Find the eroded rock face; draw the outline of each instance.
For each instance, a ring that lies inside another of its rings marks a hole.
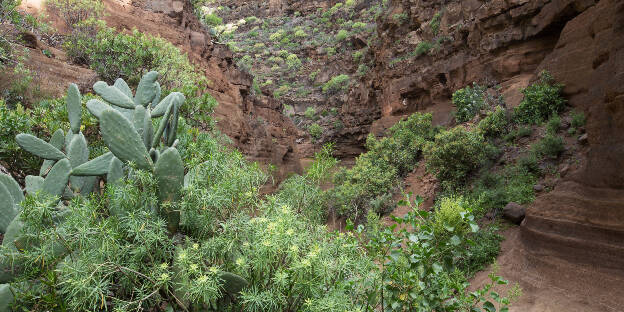
[[[122,31],[136,28],[140,31],[160,36],[168,40],[186,52],[193,63],[203,70],[209,82],[209,91],[219,103],[215,110],[215,115],[219,129],[233,140],[233,144],[250,159],[267,165],[272,164],[279,168],[278,179],[290,172],[301,172],[298,153],[294,140],[297,132],[291,121],[281,115],[282,106],[268,99],[258,99],[250,95],[252,77],[236,68],[233,63],[232,54],[226,46],[214,42],[206,28],[204,28],[193,13],[191,3],[184,1],[165,0],[151,1],[133,1],[130,5],[113,0],[104,0],[108,14],[105,19],[108,25]]]
[[[379,41],[374,51],[376,62],[376,68],[359,87],[353,89],[350,99],[343,107],[343,113],[348,115],[350,133],[356,134],[356,141],[370,131],[381,132],[401,117],[417,111],[433,113],[435,124],[452,124],[452,113],[451,96],[454,91],[475,82],[490,86],[499,85],[509,107],[518,105],[522,98],[520,89],[527,86],[546,57],[552,53],[562,29],[566,23],[595,4],[594,0],[572,0],[550,1],[543,0],[491,1],[440,1],[396,0],[391,2],[387,14],[378,21],[378,33]],[[418,46],[426,42],[434,46],[429,52],[415,55]],[[406,22],[397,21],[396,15],[406,15]],[[439,14],[439,26],[433,27],[435,15]]]
[[[624,267],[624,189],[624,47],[624,2],[616,0],[526,0],[501,1],[455,0],[448,1],[394,0],[378,22],[379,41],[374,50],[376,65],[371,74],[352,90],[348,101],[342,107],[343,120],[347,121],[344,134],[352,146],[362,145],[368,132],[379,134],[403,117],[417,111],[433,113],[435,123],[452,125],[451,93],[474,82],[491,86],[499,85],[508,107],[517,106],[522,99],[521,88],[526,87],[543,69],[551,72],[557,81],[565,84],[564,95],[574,109],[584,112],[587,117],[586,134],[582,141],[589,147],[586,155],[579,155],[580,169],[562,174],[563,178],[552,192],[545,192],[527,209],[521,237],[530,252],[560,257],[578,263],[588,263],[611,269]],[[415,56],[416,47],[427,41],[434,47],[429,52]],[[432,27],[435,14],[440,12],[439,27]],[[402,22],[393,16],[406,16]]]

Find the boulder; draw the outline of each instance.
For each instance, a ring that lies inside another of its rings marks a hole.
[[[578,142],[581,144],[586,144],[588,141],[588,135],[589,134],[585,133],[578,138]]]
[[[503,217],[508,220],[514,223],[519,225],[521,223],[525,216],[526,208],[523,206],[519,204],[514,202],[509,202],[503,209]]]

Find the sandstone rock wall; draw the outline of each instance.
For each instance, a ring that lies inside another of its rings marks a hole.
[[[564,94],[573,108],[584,112],[587,117],[588,155],[576,155],[581,163],[578,170],[564,177],[552,192],[540,196],[528,210],[520,235],[528,253],[538,254],[544,257],[558,257],[574,263],[582,263],[606,270],[621,270],[624,266],[624,118],[624,2],[616,0],[559,0],[453,1],[395,0],[378,23],[379,42],[375,51],[376,69],[358,88],[352,89],[349,101],[342,109],[354,142],[361,143],[367,132],[380,133],[402,117],[416,111],[432,112],[436,123],[453,124],[451,98],[453,91],[475,82],[490,86],[499,85],[509,107],[517,105],[523,99],[519,89],[527,86],[543,68],[550,71],[558,82],[565,84]],[[396,61],[398,56],[408,55],[421,41],[439,44],[431,53]],[[441,12],[439,31],[436,36],[431,26],[432,17]],[[406,22],[397,22],[396,14],[407,16]]]

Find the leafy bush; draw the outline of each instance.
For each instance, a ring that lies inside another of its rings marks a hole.
[[[119,77],[123,78],[131,85],[135,86],[143,74],[150,70],[155,70],[161,73],[161,82],[165,88],[171,89],[180,88],[192,84],[200,84],[205,78],[197,72],[185,54],[181,53],[179,49],[165,39],[145,34],[135,30],[130,34],[116,33],[114,29],[106,27],[102,27],[94,38],[87,36],[71,36],[64,45],[69,56],[76,61],[88,64],[104,80],[110,82]]]
[[[350,235],[327,233],[326,227],[313,224],[292,211],[292,207],[278,204],[270,200],[266,205],[265,212],[262,216],[254,218],[244,215],[231,219],[224,224],[220,233],[199,246],[196,259],[210,259],[223,270],[230,271],[243,277],[249,282],[249,286],[243,289],[237,301],[233,303],[233,310],[258,311],[346,311],[355,310],[367,303],[366,298],[375,291],[370,281],[375,264],[366,257],[362,257],[364,252],[354,238]],[[191,247],[185,247],[181,252],[190,251]]]
[[[440,199],[438,208],[435,211],[435,216],[433,224],[433,230],[436,235],[440,237],[447,235],[465,235],[469,230],[468,225],[463,216],[468,212],[465,207],[463,197],[454,198],[448,197]]]
[[[206,25],[214,27],[217,26],[221,25],[223,22],[222,18],[220,17],[215,13],[211,13],[209,14],[205,14],[203,17],[203,21]]]
[[[555,158],[560,157],[561,153],[565,151],[565,145],[563,139],[560,137],[552,134],[548,134],[543,138],[534,146],[534,150],[540,155]]]
[[[465,122],[470,120],[484,107],[485,101],[485,87],[479,85],[475,83],[472,88],[469,86],[458,90],[453,93],[452,100],[453,105],[457,108],[455,115],[457,122]]]
[[[404,23],[408,20],[409,17],[408,17],[407,13],[399,13],[392,15],[392,19],[398,24],[400,25]]]
[[[319,152],[315,153],[314,161],[306,170],[306,174],[301,176],[297,175],[290,177],[280,184],[278,192],[270,199],[280,206],[285,205],[292,208],[295,212],[303,216],[315,224],[324,224],[327,219],[327,203],[328,195],[320,189],[319,184],[329,179],[332,170],[338,162],[332,155],[333,146],[327,143]]]
[[[104,4],[99,0],[49,0],[45,2],[49,9],[56,11],[69,27],[73,29],[81,22],[90,19],[97,19],[103,16],[104,10]]]
[[[308,107],[304,113],[305,117],[309,119],[314,119],[314,118],[316,114],[316,111],[313,106],[312,108],[311,106],[309,107]]]
[[[480,311],[479,306],[486,306],[488,311],[497,311],[495,305],[499,307],[501,311],[505,311],[514,297],[514,293],[509,293],[506,297],[486,292],[495,284],[508,283],[494,273],[490,275],[492,282],[479,291],[468,294],[465,273],[460,269],[471,268],[490,262],[492,258],[482,259],[492,254],[490,249],[475,239],[481,238],[478,226],[470,210],[464,209],[456,199],[447,200],[448,213],[432,213],[417,209],[423,199],[417,198],[413,206],[407,201],[402,201],[400,205],[408,205],[413,208],[405,216],[393,219],[398,224],[391,227],[383,227],[369,218],[368,228],[359,227],[358,231],[367,245],[368,252],[381,264],[377,267],[383,280],[380,291],[383,295],[381,302],[382,308],[387,311]],[[470,246],[482,246],[486,248],[476,248]]]
[[[555,114],[551,116],[546,125],[546,129],[548,133],[552,134],[556,134],[559,130],[561,126],[561,118],[556,114]]]
[[[575,128],[579,128],[584,126],[586,122],[586,119],[584,113],[582,112],[573,111],[571,114],[572,117],[570,125]]]
[[[298,69],[301,65],[302,63],[300,59],[294,54],[289,54],[287,58],[286,57],[286,62],[288,69]]]
[[[397,169],[399,175],[403,176],[410,172],[417,163],[424,145],[429,141],[433,140],[434,136],[434,130],[432,124],[432,114],[413,114],[405,120],[400,121],[393,126],[388,130],[388,136],[381,139],[377,139],[371,134],[367,139],[366,145],[368,152],[388,162]]]
[[[372,207],[374,213],[381,214],[392,208],[388,196],[398,184],[400,177],[411,171],[416,164],[420,156],[420,151],[426,142],[433,139],[434,133],[431,114],[421,114],[417,113],[412,115],[406,120],[398,123],[389,129],[389,136],[379,139],[369,136],[367,143],[368,152],[359,156],[353,168],[340,170],[336,175],[334,180],[335,188],[330,191],[332,209],[336,211],[338,215],[350,217],[353,221],[360,222]]]
[[[323,133],[323,129],[319,124],[315,123],[308,127],[308,130],[310,135],[313,139],[314,140],[319,140]]]
[[[327,82],[322,86],[322,89],[323,93],[330,94],[335,93],[342,90],[346,90],[349,86],[350,78],[349,76],[345,74],[340,74],[342,75],[335,76],[333,77]]]
[[[533,132],[531,127],[529,126],[521,126],[509,132],[504,138],[505,141],[512,142],[520,138],[527,137],[531,136],[532,132]]]
[[[282,85],[273,92],[273,95],[275,99],[279,98],[283,95],[289,92],[291,88],[290,87],[288,84],[283,84],[285,85]]]
[[[246,71],[248,71],[252,68],[254,60],[250,55],[244,55],[237,63],[238,67]]]
[[[357,51],[352,54],[353,61],[357,63],[358,62],[362,59],[363,55],[362,51]]]
[[[477,127],[479,131],[483,136],[488,137],[496,137],[506,132],[508,124],[507,114],[505,110],[501,106],[497,106],[494,111],[488,112],[485,118],[480,121]]]
[[[433,47],[433,43],[427,41],[423,41],[418,44],[413,53],[415,57],[428,53]]]
[[[493,147],[485,142],[482,136],[474,132],[468,131],[461,127],[457,127],[437,133],[434,141],[426,144],[424,151],[427,169],[435,175],[441,182],[446,183],[450,186],[460,185],[467,180],[469,174],[480,167],[486,160]]]
[[[339,30],[335,37],[335,40],[339,42],[343,41],[344,40],[349,36],[349,32],[343,29]]]
[[[439,30],[441,19],[441,12],[436,12],[438,13],[435,13],[429,24],[430,27],[434,36],[437,36]]]
[[[520,105],[515,110],[515,119],[523,123],[538,124],[549,118],[552,115],[560,112],[565,108],[566,100],[560,95],[564,85],[554,83],[554,79],[547,71],[542,71],[539,81],[522,90],[524,98]]]
[[[300,39],[308,37],[308,34],[304,31],[306,30],[301,29],[297,29],[294,34],[295,39],[296,38],[300,38]]]
[[[365,64],[361,64],[358,66],[357,75],[362,76],[366,75],[370,68]]]

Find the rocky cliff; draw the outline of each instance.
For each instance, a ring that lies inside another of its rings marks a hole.
[[[186,1],[159,0],[155,1],[130,1],[104,0],[106,14],[104,19],[109,27],[113,27],[120,31],[130,31],[135,28],[142,32],[159,36],[171,42],[187,54],[194,65],[204,73],[209,82],[209,92],[219,103],[215,110],[218,128],[232,139],[233,145],[246,155],[251,161],[258,161],[264,165],[274,164],[279,170],[276,175],[278,179],[290,172],[300,172],[299,157],[294,141],[296,129],[290,120],[281,114],[281,104],[267,98],[261,99],[251,95],[252,78],[247,74],[237,69],[233,61],[232,52],[224,45],[215,43],[206,28],[202,26],[193,12],[192,5]],[[57,54],[55,58],[46,58],[40,53],[30,53],[35,57],[26,62],[38,75],[42,83],[58,95],[62,94],[69,82],[79,82],[83,91],[89,91],[90,86],[97,78],[94,72],[87,69],[69,64],[62,51],[46,45],[34,48],[52,50]],[[42,10],[39,1],[23,1],[22,6],[27,10],[35,14]],[[50,17],[61,32],[65,29],[55,16]]]
[[[562,177],[553,191],[541,196],[530,206],[517,238],[521,244],[514,247],[514,260],[506,261],[507,273],[521,281],[525,287],[558,289],[577,304],[566,306],[579,311],[620,311],[623,302],[608,294],[622,282],[624,263],[624,87],[624,2],[615,0],[420,1],[416,0],[391,1],[389,9],[378,23],[380,43],[374,51],[376,63],[374,70],[358,87],[351,90],[349,100],[342,109],[353,139],[361,138],[370,131],[381,132],[403,116],[416,111],[433,112],[435,123],[452,124],[450,99],[453,91],[475,82],[492,86],[499,85],[508,106],[516,106],[522,98],[519,92],[543,69],[550,71],[558,82],[565,84],[564,94],[571,106],[584,112],[588,118],[587,129],[589,147],[585,154],[577,155],[578,169]],[[548,304],[533,297],[541,304],[526,305],[524,311],[558,311],[564,307],[561,302]],[[433,47],[426,53],[413,53],[424,41]],[[399,23],[391,17],[397,14],[407,15],[407,22]],[[539,276],[540,283],[536,283],[530,276]],[[596,285],[595,279],[603,280],[604,284]],[[593,285],[587,285],[587,280],[594,280]],[[439,12],[439,22],[433,18]]]

